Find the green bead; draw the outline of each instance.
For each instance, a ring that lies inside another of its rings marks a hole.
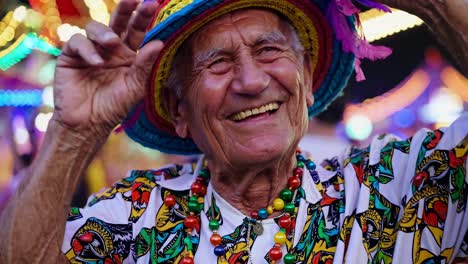
[[[210,230],[215,231],[213,230],[218,230],[220,225],[218,221],[216,220],[210,220],[209,225]]]
[[[198,197],[194,196],[192,196],[189,198],[189,202],[194,202],[198,203]]]
[[[189,201],[188,206],[189,210],[195,213],[197,213],[201,212],[201,207],[200,207],[198,202]]]
[[[199,176],[205,179],[207,179],[210,175],[209,171],[206,169],[202,169],[201,171],[200,169]]]
[[[284,263],[287,264],[294,264],[295,262],[295,260],[296,258],[294,254],[289,253],[285,255],[284,258]]]
[[[304,162],[302,161],[298,161],[297,166],[297,167],[302,168],[304,168]]]
[[[186,246],[188,251],[192,251],[193,249],[193,245],[191,240],[189,240],[191,239],[187,237],[185,238],[184,239],[184,243]]]
[[[290,215],[294,214],[295,210],[295,205],[291,203],[289,203],[285,205],[284,210],[287,213],[292,214]]]
[[[292,199],[292,193],[290,189],[286,188],[284,189],[280,192],[280,198],[286,202],[290,202]]]

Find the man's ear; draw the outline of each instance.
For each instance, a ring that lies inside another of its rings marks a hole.
[[[187,119],[187,109],[186,104],[183,103],[181,99],[180,99],[172,92],[167,92],[167,103],[169,116],[175,128],[177,135],[182,138],[186,138],[189,134]]]
[[[305,52],[304,57],[304,81],[306,96],[306,102],[309,107],[313,105],[314,104],[313,87],[313,76],[312,59],[309,53]]]

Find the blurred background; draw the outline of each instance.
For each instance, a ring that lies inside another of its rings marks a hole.
[[[363,31],[369,41],[375,44],[391,47],[394,53],[384,61],[370,62],[364,61],[362,66],[368,80],[357,83],[352,79],[344,93],[327,111],[311,121],[308,134],[301,143],[301,147],[309,152],[318,161],[336,155],[349,144],[365,146],[374,135],[386,132],[406,138],[422,127],[433,129],[451,124],[468,107],[468,80],[454,68],[443,46],[437,44],[420,18],[395,9],[390,15],[374,10],[368,10],[360,14]],[[55,61],[64,42],[76,33],[84,34],[83,27],[92,19],[107,24],[112,10],[119,0],[0,0],[0,211],[16,187],[21,178],[16,174],[31,163],[41,143],[54,107],[53,96],[53,84]],[[86,173],[73,202],[75,206],[83,206],[88,195],[101,189],[126,176],[127,170],[156,168],[168,163],[183,162],[191,157],[169,156],[141,146],[127,138],[125,134],[113,133]]]

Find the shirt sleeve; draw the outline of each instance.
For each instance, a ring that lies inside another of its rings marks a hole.
[[[394,258],[403,257],[411,256],[411,260],[416,263],[429,262],[451,262],[458,257],[466,257],[466,245],[462,246],[466,241],[466,235],[468,226],[467,207],[468,182],[467,177],[468,129],[468,114],[465,113],[449,127],[433,131],[423,130],[417,133],[411,141],[411,149],[404,176],[402,199],[400,204],[402,211],[399,216],[398,231],[396,242],[395,254]],[[398,167],[398,160],[394,160],[394,165]]]
[[[401,140],[394,136],[388,135],[376,137],[367,149],[351,148],[342,159],[345,187],[344,231],[342,238],[345,253],[342,259],[358,263],[389,263],[396,259],[400,263],[449,263],[467,254],[466,237],[468,222],[466,205],[468,189],[467,185],[468,115],[464,114],[449,127],[432,131],[425,129],[418,131],[412,138]]]

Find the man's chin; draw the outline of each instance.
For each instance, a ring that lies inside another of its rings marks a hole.
[[[276,142],[268,144],[267,143],[257,142],[248,146],[244,146],[236,148],[231,148],[230,151],[232,157],[230,160],[236,163],[246,165],[248,166],[262,163],[275,162],[283,158],[288,158],[291,154],[291,144],[284,143],[277,141]]]

